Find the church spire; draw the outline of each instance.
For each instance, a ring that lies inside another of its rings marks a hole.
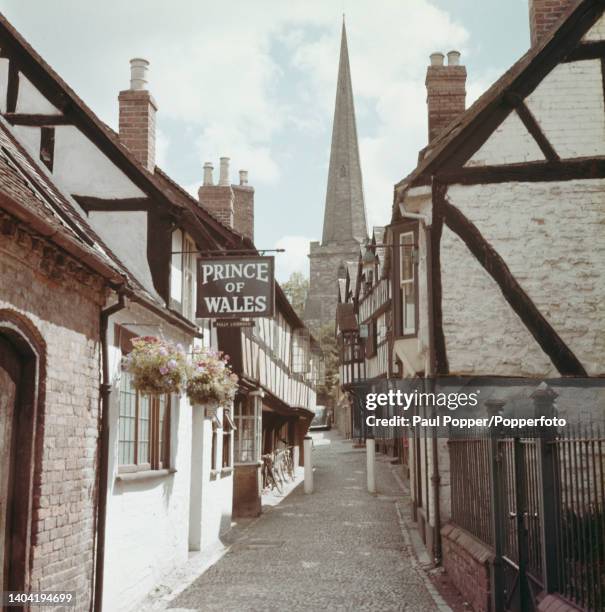
[[[355,116],[345,23],[343,14],[342,35],[330,158],[322,240],[322,245],[339,243],[364,242],[367,238],[367,227]]]

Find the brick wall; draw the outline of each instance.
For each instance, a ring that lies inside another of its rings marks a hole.
[[[120,140],[149,171],[153,172],[155,165],[155,116],[157,109],[156,102],[147,90],[126,90],[119,93],[119,132]]]
[[[232,228],[234,225],[234,192],[231,186],[211,185],[202,185],[198,191],[198,196],[200,204],[207,209],[220,221],[227,226]]]
[[[32,548],[31,590],[72,590],[77,592],[77,610],[88,609],[93,568],[95,480],[97,452],[100,360],[99,333],[99,315],[104,296],[99,278],[75,271],[76,263],[63,260],[64,266],[54,265],[52,255],[43,241],[33,241],[29,234],[5,223],[0,234],[0,307],[15,310],[25,317],[44,339],[47,350],[46,358],[45,403],[37,438],[41,454],[41,464],[36,466],[31,528]]]
[[[576,4],[576,0],[529,0],[530,33],[532,46],[537,44],[551,31],[571,5]]]
[[[444,526],[441,531],[442,539],[442,553],[443,565],[452,581],[459,591],[475,612],[487,612],[491,609],[490,604],[490,565],[493,559],[493,552],[481,542],[464,530],[450,523]]]
[[[234,196],[234,215],[233,226],[236,231],[254,240],[254,188],[250,186],[237,185],[233,185],[232,189]]]
[[[466,91],[465,87],[467,74],[465,66],[457,65],[438,66],[432,65],[427,68],[426,80],[428,115],[429,143],[458,116],[465,110]]]

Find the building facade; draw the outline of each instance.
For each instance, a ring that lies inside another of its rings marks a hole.
[[[392,219],[385,231],[382,264],[390,283],[386,366],[375,368],[382,307],[368,304],[363,292],[374,254],[361,253],[355,277],[342,284],[349,287],[341,298],[357,318],[358,335],[350,340],[366,346],[360,378],[350,380],[350,405],[355,409],[355,382],[377,383],[376,375],[397,379],[412,389],[435,390],[436,377],[467,377],[487,393],[478,410],[482,416],[517,409],[536,412],[547,409],[574,421],[590,445],[597,442],[604,398],[599,380],[603,375],[603,297],[605,258],[602,235],[605,196],[602,161],[605,147],[603,81],[603,6],[593,1],[551,3],[530,1],[532,48],[468,109],[464,108],[465,71],[456,52],[432,54],[427,76],[429,144],[420,154],[418,167],[396,185]],[[559,430],[548,445],[527,433],[521,453],[520,437],[469,440],[423,435],[413,430],[393,433],[401,438],[399,456],[408,470],[414,520],[436,564],[442,563],[475,610],[527,609],[559,605],[563,609],[598,609],[604,586],[590,575],[592,561],[581,551],[590,548],[580,525],[590,520],[602,521],[603,505],[585,507],[579,500],[604,487],[601,455],[584,454],[585,464],[574,464],[569,453],[577,451],[571,430]],[[530,515],[534,522],[517,523],[500,515],[500,510],[514,517]],[[548,489],[535,489],[530,482],[546,483],[553,472],[559,475]],[[575,493],[565,486],[566,479],[580,483]],[[582,419],[597,424],[597,430],[583,429]],[[503,481],[516,470],[515,487]],[[504,391],[494,379],[512,381]]]
[[[2,393],[2,436],[27,439],[18,463],[14,443],[2,476],[2,525],[15,524],[15,536],[1,543],[7,586],[15,589],[77,591],[77,609],[136,610],[145,596],[167,574],[186,561],[191,551],[209,550],[231,526],[240,490],[234,485],[236,450],[244,434],[246,411],[240,405],[192,405],[184,394],[148,396],[136,392],[122,364],[136,336],[150,336],[180,345],[188,354],[201,345],[218,350],[224,346],[212,320],[195,319],[197,256],[209,253],[256,253],[253,242],[253,192],[243,171],[238,186],[227,186],[234,215],[222,218],[171,180],[155,163],[155,126],[157,106],[147,87],[147,61],[131,60],[130,86],[119,94],[119,132],[114,132],[101,121],[4,18],[0,19],[1,66],[0,100],[3,173],[0,177],[2,200],[3,280],[0,292],[0,376],[8,382]],[[239,397],[273,396],[295,426],[285,441],[296,447],[315,404],[314,383],[308,363],[302,376],[273,352],[266,352],[262,373],[241,382]],[[278,313],[267,324],[309,338],[278,287]],[[32,422],[22,423],[15,402],[21,371],[38,382],[27,408]],[[263,420],[251,424],[255,437],[263,437]],[[312,359],[308,350],[299,359]]]

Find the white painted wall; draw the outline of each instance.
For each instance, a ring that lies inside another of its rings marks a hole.
[[[192,414],[193,432],[190,515],[189,530],[189,546],[191,550],[205,550],[218,543],[220,536],[230,529],[231,523],[233,495],[233,469],[221,469],[223,446],[223,430],[219,428],[217,434],[216,454],[217,458],[217,470],[211,471],[212,427],[211,415],[214,411],[203,406],[194,406]],[[223,409],[219,407],[216,411],[218,420],[222,423],[223,417]]]
[[[105,565],[104,610],[136,610],[138,603],[157,583],[163,576],[188,559],[188,532],[191,455],[191,408],[184,396],[172,409],[171,428],[171,448],[172,466],[177,472],[153,480],[133,482],[123,482],[116,479],[118,472],[118,443],[117,432],[119,409],[119,382],[121,355],[117,347],[110,350],[110,368],[113,383],[110,415],[111,429]],[[149,322],[149,326],[127,327],[138,334],[159,335],[161,331],[166,339],[186,344],[187,338],[135,304],[131,304],[128,308],[115,314],[109,327],[110,347],[114,344],[114,322],[122,323]]]
[[[556,373],[550,361],[505,300],[497,285],[457,236],[444,226],[441,244],[441,268],[443,323],[450,373],[455,374],[516,376],[514,375],[535,376]]]
[[[588,32],[585,35],[582,40],[585,42],[596,41],[605,39],[605,16],[601,16]]]
[[[0,58],[0,112],[6,112],[6,98],[7,92],[8,74],[9,62],[7,58]]]
[[[544,160],[544,156],[533,138],[521,121],[516,112],[512,111],[509,115],[465,165],[468,166],[505,164]]]
[[[66,126],[55,127],[55,150],[53,174],[56,181],[72,194],[83,195],[105,198],[112,198],[142,197],[146,195],[120,170],[83,134],[74,126]]]
[[[139,603],[166,575],[188,559],[189,550],[204,550],[217,543],[220,537],[231,525],[233,482],[232,471],[210,473],[212,421],[204,416],[204,407],[191,407],[185,396],[181,397],[178,406],[172,409],[171,426],[171,466],[177,472],[151,480],[134,482],[118,480],[118,454],[119,380],[122,355],[117,347],[119,339],[114,337],[115,323],[122,324],[135,334],[162,336],[167,340],[189,346],[193,340],[136,304],[130,303],[127,308],[112,316],[109,327],[109,366],[113,382],[110,412],[110,450],[105,571],[104,610],[138,610]],[[218,430],[217,445],[218,466],[222,457],[222,429]],[[217,415],[222,423],[222,409]]]
[[[447,196],[477,227],[487,241],[495,248],[534,303],[592,376],[605,373],[605,241],[602,234],[605,223],[605,180],[585,180],[556,183],[513,183],[479,186],[452,186]],[[496,368],[492,373],[531,374],[545,375],[550,371],[535,352],[536,341],[518,331],[510,307],[504,303],[498,288],[458,238],[445,229],[442,247],[444,318],[450,363],[466,372]],[[503,363],[502,359],[523,359],[525,364]],[[478,363],[474,363],[469,349],[477,352]]]
[[[20,71],[19,76],[19,92],[16,107],[16,113],[47,114],[61,114],[59,110],[47,100],[47,99]]]
[[[555,67],[530,96],[526,100],[527,105],[536,118],[545,135],[561,158],[571,158],[605,154],[605,113],[603,95],[603,85],[600,60],[587,60],[561,64]]]
[[[154,288],[147,257],[147,212],[143,211],[113,212],[96,212],[92,211],[89,215],[89,221],[91,225],[107,245],[118,257],[151,294],[159,297]]]

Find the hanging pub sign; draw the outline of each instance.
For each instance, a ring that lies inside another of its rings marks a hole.
[[[197,289],[197,305],[196,318],[229,319],[244,317],[272,317],[274,313],[275,285],[274,274],[274,258],[269,256],[258,256],[241,258],[230,257],[203,259],[198,260]]]

